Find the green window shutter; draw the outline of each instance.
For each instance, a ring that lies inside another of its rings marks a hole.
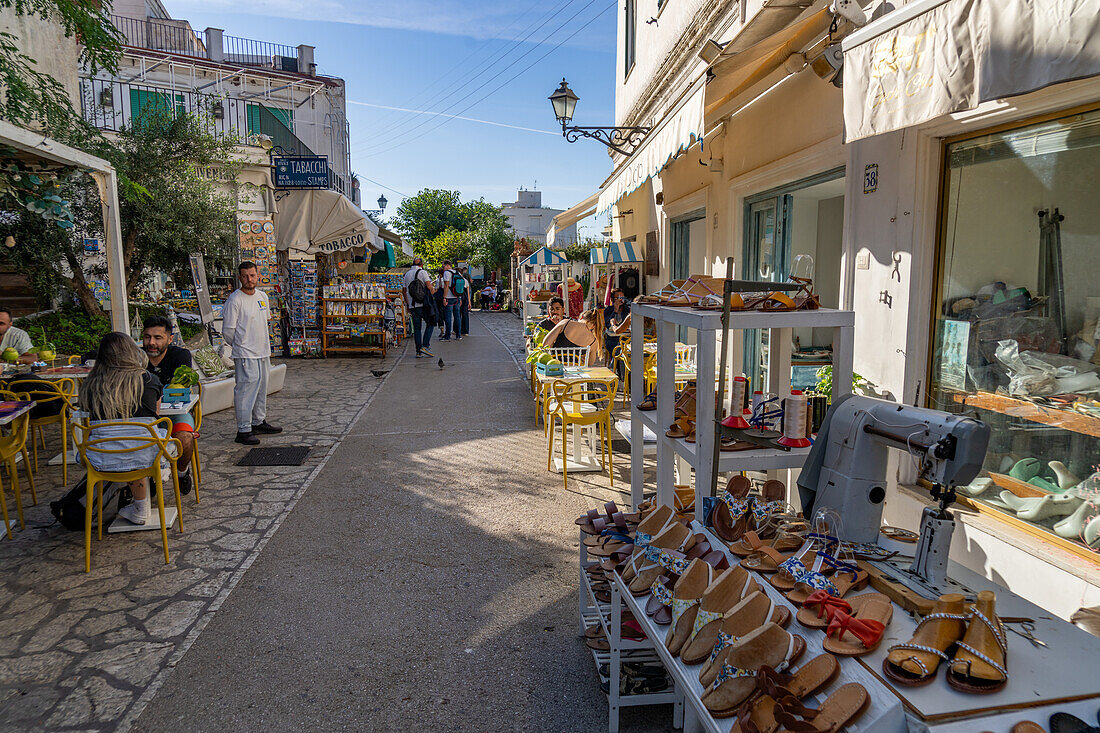
[[[258,103],[249,103],[246,108],[247,129],[249,134],[271,134],[277,131],[265,130],[263,126],[261,109],[265,111],[279,123],[289,131],[293,129],[293,110],[265,106]]]
[[[131,124],[138,124],[142,115],[145,110],[159,110],[168,111],[172,104],[172,94],[165,92],[130,88]],[[182,94],[175,94],[175,114],[180,115],[186,114]]]

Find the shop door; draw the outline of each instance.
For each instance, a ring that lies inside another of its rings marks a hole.
[[[785,279],[788,266],[786,259],[790,247],[784,240],[788,227],[789,195],[777,195],[749,204],[748,211],[744,258],[745,265],[744,274],[746,279],[769,281],[778,281]],[[765,330],[744,331],[744,371],[753,390],[768,390],[766,363],[767,365],[769,332]]]
[[[699,211],[673,221],[671,225],[670,240],[670,280],[683,280],[691,276],[691,241],[692,223],[702,220],[706,213]],[[677,328],[677,340],[683,342],[686,338],[686,328],[681,326]],[[703,248],[704,242],[698,242],[696,247]]]

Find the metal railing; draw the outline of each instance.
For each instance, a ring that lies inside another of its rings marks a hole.
[[[126,45],[196,58],[208,59],[231,64],[271,68],[280,71],[309,73],[299,68],[298,47],[221,34],[221,48],[211,48],[210,44],[218,45],[217,36],[208,39],[204,31],[194,31],[186,20],[140,19],[112,14],[111,21],[124,35]]]
[[[199,115],[215,136],[235,135],[243,144],[259,144],[258,135],[265,135],[270,139],[273,153],[294,156],[315,154],[272,109],[259,102],[130,83],[114,80],[83,77],[79,80],[82,117],[98,129],[117,132],[140,121],[142,110],[149,108]],[[330,187],[355,200],[352,178],[330,170]]]
[[[111,15],[112,24],[124,35],[126,45],[165,52],[197,58],[208,58],[206,40],[202,31],[194,31],[186,21],[172,20],[137,19],[123,16]]]

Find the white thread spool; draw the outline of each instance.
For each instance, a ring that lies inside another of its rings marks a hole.
[[[724,419],[722,424],[727,427],[743,429],[750,427],[744,417],[745,407],[745,396],[747,388],[747,379],[741,375],[733,378],[733,383],[731,389],[731,398],[729,416]]]
[[[778,442],[782,445],[790,447],[806,447],[811,445],[808,435],[808,398],[799,390],[792,390],[790,396],[784,400],[784,424],[783,435]]]

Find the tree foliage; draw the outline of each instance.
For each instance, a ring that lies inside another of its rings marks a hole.
[[[38,70],[36,61],[19,50],[17,38],[12,33],[1,32],[0,40],[0,118],[22,126],[37,122],[42,124],[48,133],[56,137],[72,126],[76,116],[67,95],[58,80]],[[32,17],[59,24],[66,37],[76,37],[80,44],[80,62],[93,74],[102,69],[112,72],[117,71],[123,37],[110,20],[110,3],[97,0],[0,0],[0,9],[13,11],[17,16]]]
[[[209,119],[151,106],[111,140],[100,137],[87,140],[86,149],[112,163],[119,175],[119,210],[127,293],[128,297],[157,271],[173,272],[187,267],[189,253],[201,250],[208,265],[228,264],[235,247],[235,193],[225,193],[215,182],[198,174],[200,169],[216,168],[233,191],[240,166],[234,159],[235,139],[211,135]],[[62,197],[73,202],[74,216],[81,225],[79,229],[63,230],[24,208],[0,220],[0,237],[12,235],[17,243],[8,256],[30,278],[41,298],[59,295],[62,287],[70,288],[90,315],[102,312],[92,293],[91,282],[105,276],[104,267],[87,267],[83,250],[83,236],[103,236],[100,200],[94,184],[85,176],[79,182],[62,185]]]
[[[415,251],[429,267],[439,266],[445,258],[453,261],[467,261],[474,265],[492,269],[506,264],[513,245],[513,236],[507,226],[507,220],[498,207],[482,199],[462,202],[460,192],[437,189],[424,189],[415,196],[403,201],[392,221],[393,226],[411,242]]]

